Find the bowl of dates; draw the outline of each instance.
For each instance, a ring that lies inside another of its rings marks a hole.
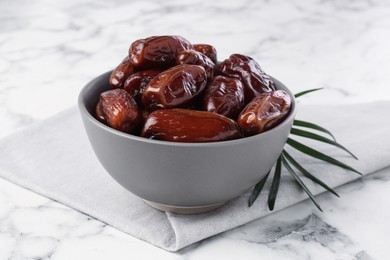
[[[116,68],[95,78],[84,87],[79,96],[79,108],[90,143],[98,159],[107,172],[121,185],[153,207],[165,211],[187,214],[205,212],[219,207],[225,203],[245,193],[270,171],[284,147],[295,117],[295,99],[289,89],[276,79],[268,75],[253,58],[242,54],[233,54],[218,61],[216,49],[209,44],[193,44],[179,36],[154,36],[133,42],[124,58]]]

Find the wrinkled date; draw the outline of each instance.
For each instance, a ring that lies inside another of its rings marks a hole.
[[[275,85],[270,76],[265,73],[257,62],[251,58],[247,56],[239,54],[233,54],[228,59],[224,61],[220,64],[219,69],[222,74],[230,77],[234,77],[238,78],[243,82],[244,86],[245,99],[245,103],[249,103],[253,98],[262,93],[269,92],[275,90]]]
[[[153,78],[154,78],[162,71],[158,70],[144,70],[146,71],[141,71],[133,74],[129,76],[126,80],[124,84],[124,88],[135,100],[139,105],[141,102],[142,97],[143,93],[147,86]]]
[[[207,56],[207,57],[211,59],[211,60],[215,65],[217,62],[217,53],[216,49],[212,46],[207,44],[194,44],[193,46],[195,50],[202,53]]]
[[[182,37],[178,36],[154,36],[144,39],[138,40],[131,44],[129,51],[129,58],[131,63],[138,69],[165,69],[175,65],[176,58],[179,54],[185,50],[192,50],[194,49],[191,43]]]
[[[246,136],[249,136],[264,132],[274,127],[280,123],[288,114],[290,110],[291,104],[291,98],[285,91],[281,90],[261,94],[253,99],[244,109],[240,114],[238,118],[238,123],[244,131]]]
[[[125,81],[133,72],[134,74],[134,67],[130,62],[128,56],[123,59],[123,60],[113,71],[109,79],[109,83],[112,88],[122,88]]]
[[[236,139],[242,137],[240,130],[236,122],[224,116],[209,112],[183,109],[163,109],[161,110],[156,110],[149,115],[142,130],[141,136],[152,139],[176,142],[215,142]]]
[[[149,83],[143,94],[142,101],[145,107],[149,109],[181,107],[193,101],[204,89],[207,83],[206,73],[203,67],[196,65],[178,65],[167,70],[161,73],[152,80]]]
[[[210,58],[200,52],[193,50],[189,50],[182,52],[178,57],[177,55],[176,63],[179,64],[186,64],[197,65],[201,66],[205,69],[206,73],[208,79],[211,79],[213,77],[215,68],[215,64],[212,62]]]
[[[101,93],[99,101],[96,107],[96,116],[98,120],[104,123],[113,128],[123,132],[129,133],[136,128],[141,118],[140,112],[136,103],[129,93],[122,89],[115,89]]]
[[[244,95],[243,86],[240,80],[223,76],[218,76],[213,79],[212,83],[208,86],[203,100],[203,110],[220,114],[228,117],[234,119],[236,119],[238,115],[244,107]]]

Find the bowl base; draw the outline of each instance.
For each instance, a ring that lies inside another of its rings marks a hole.
[[[186,207],[180,206],[175,206],[157,203],[146,200],[144,200],[145,203],[154,208],[161,211],[174,213],[179,214],[187,214],[185,215],[192,214],[198,214],[203,213],[214,210],[224,205],[226,202],[219,203],[201,206]]]

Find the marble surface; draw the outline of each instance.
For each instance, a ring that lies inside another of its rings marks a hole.
[[[114,67],[125,56],[129,44],[136,39],[157,34],[179,34],[194,42],[212,43],[218,50],[220,60],[232,53],[248,54],[258,60],[266,71],[281,80],[295,92],[314,87],[324,87],[323,92],[306,97],[300,102],[321,104],[366,102],[378,100],[390,100],[390,3],[386,1],[351,0],[303,1],[144,1],[62,0],[58,1],[38,0],[1,0],[0,8],[0,138],[76,104],[77,95],[84,84],[97,75]],[[265,259],[387,259],[390,254],[387,239],[390,229],[389,221],[390,169],[388,168],[337,189],[340,199],[324,194],[318,197],[324,212],[318,212],[310,202],[306,201],[264,218],[206,240],[175,253],[166,252],[114,229],[77,211],[0,179],[0,259],[125,259],[136,257],[144,259],[214,259],[222,256],[226,259],[258,259],[260,255]]]

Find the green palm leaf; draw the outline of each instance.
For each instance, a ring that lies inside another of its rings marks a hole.
[[[273,180],[269,194],[268,201],[268,206],[271,211],[274,209],[275,202],[277,195],[280,183],[281,171],[281,157],[280,155],[276,163],[275,171]]]
[[[282,164],[293,177],[300,186],[307,194],[320,211],[322,210],[313,195],[295,171],[295,169],[314,182],[338,197],[340,196],[327,185],[309,172],[290,155],[287,151],[283,150],[276,163],[275,171],[270,191],[268,197],[268,206],[271,211],[273,211],[280,184]],[[308,128],[328,134],[333,140],[311,132],[297,128],[292,128],[290,134],[299,136],[326,143],[337,147],[348,153],[356,159],[358,158],[346,148],[340,144],[336,142],[336,139],[330,131],[316,124],[310,122],[299,120],[294,120],[293,125],[299,127]],[[292,147],[305,154],[315,158],[329,163],[356,173],[362,175],[361,173],[350,166],[303,144],[293,139],[288,138],[286,143]],[[253,205],[254,201],[257,199],[265,184],[270,173],[269,171],[256,185],[253,190],[248,202],[249,207]],[[315,91],[321,90],[323,88],[317,88],[300,92],[294,95],[296,98]]]
[[[324,88],[314,88],[316,89],[311,89],[307,90],[294,94],[295,98],[297,98],[306,94],[316,91],[323,89]]]
[[[255,186],[252,192],[248,202],[248,206],[251,207],[256,199],[257,199],[260,194],[269,175],[270,171],[255,185]]]
[[[335,159],[320,152],[305,145],[290,138],[287,139],[287,144],[288,144],[294,148],[308,155],[321,160],[325,161],[329,163],[340,167],[354,172],[360,175],[362,175],[363,174],[353,168]]]
[[[339,195],[331,188],[319,179],[313,175],[304,168],[288,153],[284,150],[283,150],[282,154],[287,160],[288,161],[305,176],[310,179],[314,182],[321,186],[336,196],[339,197]]]
[[[295,128],[292,128],[290,132],[292,134],[307,138],[313,139],[318,141],[326,143],[337,147],[345,151],[350,154],[350,155],[356,159],[358,159],[355,155],[343,146],[336,142],[332,140],[316,134],[303,130]]]
[[[300,186],[307,194],[313,202],[321,212],[323,211],[315,199],[314,196],[303,182],[299,177],[288,163],[282,154],[281,158],[284,166],[295,179]]]
[[[300,120],[294,120],[293,124],[294,126],[298,126],[302,127],[309,128],[326,133],[332,137],[335,142],[336,140],[332,133],[328,130],[318,125],[308,122]]]

